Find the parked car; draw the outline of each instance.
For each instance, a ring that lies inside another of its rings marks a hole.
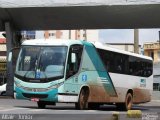
[[[0,86],[0,95],[4,95],[2,96],[6,95],[6,84],[4,84]]]

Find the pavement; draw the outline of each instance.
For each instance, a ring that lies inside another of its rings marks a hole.
[[[0,96],[0,99],[15,99],[13,97],[9,96]]]
[[[30,119],[34,117],[35,120],[44,120],[44,118],[48,120],[48,119],[57,120],[103,120],[108,120],[117,119],[118,116],[118,120],[126,120],[124,119],[135,120],[142,119],[142,118],[131,116],[134,118],[127,118],[127,112],[125,111],[118,111],[114,105],[105,105],[100,107],[100,109],[94,110],[76,110],[74,104],[58,103],[57,102],[56,106],[47,106],[46,109],[40,109],[38,108],[36,103],[31,101],[23,100],[16,100],[6,96],[6,98],[4,98],[0,97],[0,120],[8,117],[4,115],[14,115],[15,120],[16,119],[21,119],[17,117],[19,117],[19,115],[27,115],[26,118]],[[152,101],[144,104],[134,105],[132,110],[131,113],[134,113],[136,116],[140,114],[141,112],[141,117],[145,118],[147,118],[142,120],[150,120],[150,117],[159,118],[160,108],[160,100],[154,100]],[[20,116],[20,117],[24,117],[25,116]],[[153,119],[156,120],[160,120],[158,119]]]

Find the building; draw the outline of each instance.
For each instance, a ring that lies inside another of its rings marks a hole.
[[[132,52],[133,54],[134,50],[134,44],[132,43],[106,43],[110,46],[118,49],[124,50],[130,52]],[[139,54],[142,54],[141,45],[139,45]]]
[[[5,83],[6,83],[6,60],[7,62],[6,57],[6,39],[2,36],[2,32],[0,32],[0,85],[1,85]]]
[[[160,62],[158,63],[154,63],[153,69],[154,67],[153,71],[154,79],[153,87],[154,91],[160,91]]]
[[[158,42],[153,42],[149,43],[145,43],[143,47],[144,49],[144,55],[152,57],[154,61],[154,63],[156,63],[160,62],[160,43]]]
[[[36,31],[21,31],[22,39],[35,39],[36,37]]]
[[[99,35],[99,31],[97,30],[87,30],[83,29],[81,30],[53,30],[37,31],[23,31],[21,32],[22,38],[22,40],[27,39],[66,39],[81,40],[94,41],[92,42],[98,41],[99,37],[98,39]]]
[[[99,33],[99,31],[97,30],[88,30],[82,29],[84,30],[50,30],[44,31],[44,38],[47,39],[67,39],[80,40],[95,41],[93,42],[98,41]]]
[[[0,38],[0,56],[6,56],[6,39],[4,38]]]
[[[5,39],[2,35],[3,32],[0,32],[0,59],[3,59],[1,58],[6,59],[6,37]]]
[[[154,91],[160,91],[160,43],[158,42],[152,42],[148,43],[145,43],[143,47],[144,49],[144,55],[149,56],[153,58],[154,65],[153,66],[153,74],[154,80],[153,87]]]

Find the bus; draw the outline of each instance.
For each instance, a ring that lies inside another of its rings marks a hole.
[[[56,105],[56,103],[75,103],[76,109],[84,110],[85,109],[97,109],[100,105],[107,104],[112,104],[116,105],[118,109],[126,110],[130,110],[133,104],[143,103],[151,101],[151,95],[153,87],[153,65],[152,58],[137,54],[116,49],[102,44],[97,42],[93,43],[85,41],[71,40],[25,40],[22,44],[20,52],[17,61],[14,79],[14,83],[15,99],[25,99],[37,102],[38,108],[44,108],[48,105]]]

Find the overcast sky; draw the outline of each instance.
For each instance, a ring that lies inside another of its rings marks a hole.
[[[105,30],[100,30],[99,35],[99,40],[104,43],[133,43],[134,41],[134,30],[132,29],[103,29]],[[155,41],[159,40],[159,33],[160,29],[139,29],[139,42],[141,45],[146,42],[157,42]]]

